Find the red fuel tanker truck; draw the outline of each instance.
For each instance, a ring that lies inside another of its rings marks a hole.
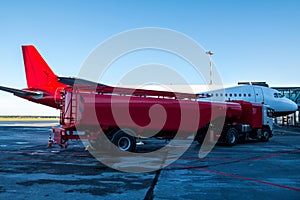
[[[210,134],[209,138],[212,141],[218,140],[232,146],[236,144],[239,140],[245,140],[249,138],[259,139],[267,142],[272,135],[273,118],[272,120],[272,110],[267,106],[260,104],[242,101],[220,102],[211,102],[199,100],[195,94],[176,93],[170,92],[136,89],[117,88],[104,86],[91,87],[89,86],[76,86],[67,88],[62,92],[60,106],[60,127],[53,127],[54,138],[49,140],[66,148],[68,140],[77,139],[85,139],[89,140],[91,144],[96,144],[101,143],[101,135],[105,135],[109,140],[121,150],[126,151],[135,151],[137,138],[148,138],[173,139],[176,134],[180,133],[179,139],[186,139],[187,136],[192,134],[195,140],[202,143],[206,135]]]

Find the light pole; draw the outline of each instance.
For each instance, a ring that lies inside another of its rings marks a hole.
[[[211,51],[207,51],[206,54],[208,54],[210,59],[210,85],[214,84],[213,83],[212,78],[212,70],[213,72],[212,65],[212,55],[215,53]]]

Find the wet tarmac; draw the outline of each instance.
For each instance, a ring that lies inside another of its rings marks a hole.
[[[114,170],[102,164],[89,153],[79,141],[72,141],[67,149],[62,149],[57,146],[47,148],[48,137],[51,132],[51,127],[44,124],[23,123],[23,124],[10,123],[10,125],[0,123],[0,199],[111,199],[237,199],[300,199],[300,133],[298,129],[276,129],[274,137],[267,143],[253,141],[231,147],[221,146],[215,146],[213,150],[207,157],[200,159],[198,155],[200,146],[197,142],[193,142],[190,148],[180,159],[163,169],[155,172],[141,173],[127,173]],[[163,142],[155,142],[148,146],[163,145]],[[145,144],[143,148],[149,148]]]

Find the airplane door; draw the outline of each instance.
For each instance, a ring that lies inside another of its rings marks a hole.
[[[255,97],[255,102],[260,103],[262,103],[264,101],[264,97],[262,88],[258,88],[254,87]]]

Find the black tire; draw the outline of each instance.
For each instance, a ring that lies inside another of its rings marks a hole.
[[[124,131],[122,129],[118,129],[113,135],[112,139],[112,143],[114,143],[121,151],[125,151],[134,152],[136,148],[136,138],[133,136],[128,134]],[[131,130],[130,132],[132,132]]]
[[[225,142],[228,146],[233,146],[237,143],[238,139],[238,132],[236,128],[230,127],[232,128],[230,128],[226,131]]]
[[[201,134],[200,134],[196,135],[196,136],[194,140],[197,141],[201,146],[203,142],[204,142],[205,136],[206,135]]]
[[[206,135],[208,131],[209,126],[208,125],[204,127],[197,131],[197,133],[194,139],[196,141],[197,141],[201,146],[204,141]]]
[[[265,129],[266,130],[262,130],[262,132],[261,139],[259,139],[263,142],[268,142],[270,137],[271,137],[271,135],[270,131]]]

